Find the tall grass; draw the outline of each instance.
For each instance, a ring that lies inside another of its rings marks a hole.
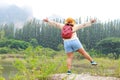
[[[88,61],[84,59],[78,60],[74,60],[73,65],[73,71],[76,73],[88,73],[92,75],[108,76],[111,76],[120,77],[120,59],[118,60],[111,59],[107,58],[94,58],[94,60],[99,64],[96,66],[92,66]]]
[[[49,52],[44,54],[43,52],[46,52],[44,48],[44,50],[39,48],[33,50],[33,48],[29,48],[25,51],[27,55],[26,54],[26,58],[22,60],[16,59],[14,63],[12,64],[17,68],[18,72],[14,77],[10,77],[11,80],[37,80],[35,79],[40,80],[48,80],[48,77],[49,79],[51,75],[57,73],[61,73],[66,72],[66,61],[64,61],[65,59],[65,57],[60,57],[56,56],[55,58],[48,56],[47,55],[47,54],[50,55]],[[42,53],[39,53],[40,52]]]
[[[0,80],[5,80],[5,79],[2,75],[2,70],[3,68],[0,64]]]
[[[9,80],[50,80],[50,77],[55,74],[62,73],[66,73],[67,69],[66,62],[66,53],[65,55],[64,51],[59,51],[57,52],[51,49],[47,48],[40,47],[32,48],[34,47],[29,47],[25,51],[24,50],[22,55],[26,56],[22,59],[15,58],[17,59],[11,61],[15,61],[13,63],[14,67],[17,69],[17,73],[13,76],[13,75],[9,77]],[[100,59],[97,54],[94,54],[97,52],[92,52],[94,59],[98,64],[97,66],[92,66],[89,61],[87,61],[84,57],[77,53],[73,53],[75,54],[72,65],[72,72],[76,74],[87,73],[91,74],[92,75],[109,76],[111,76],[120,77],[120,58],[119,60],[115,60],[111,58],[111,59],[105,56],[101,57],[103,56],[101,54]],[[3,80],[5,79],[1,76],[0,75],[1,80]],[[97,58],[94,57],[97,55]]]

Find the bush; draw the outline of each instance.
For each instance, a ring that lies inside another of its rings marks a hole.
[[[3,68],[0,64],[0,80],[4,80],[6,79],[2,77],[2,72]]]
[[[28,53],[29,51],[29,56],[25,57],[27,58],[23,60],[16,59],[14,63],[13,64],[18,71],[16,75],[15,73],[15,76],[11,77],[11,80],[23,80],[21,79],[28,80],[49,80],[48,78],[53,74],[58,73],[62,73],[66,71],[67,69],[66,64],[65,57],[60,57],[62,58],[56,57],[58,58],[52,58],[45,55],[40,55],[42,56],[35,55],[37,54],[36,51],[33,50],[37,50],[36,49],[32,50],[32,48],[27,49]],[[44,52],[41,52],[41,54],[44,54]],[[48,54],[49,54],[49,52],[45,53]],[[38,51],[38,48],[42,48],[40,47],[37,48]],[[51,51],[50,48],[49,51]]]
[[[0,80],[5,80],[5,78],[1,77],[0,76]]]
[[[13,61],[13,66],[14,66],[16,70],[17,68],[17,73],[13,76],[9,75],[11,76],[9,76],[10,80],[24,80],[22,79],[27,80],[49,80],[49,77],[51,77],[51,75],[57,73],[61,73],[66,72],[67,69],[66,64],[65,58],[67,57],[64,56],[60,57],[58,56],[54,57],[54,58],[50,56],[54,56],[55,53],[56,55],[56,51],[53,50],[49,48],[44,48],[41,46],[37,46],[39,47],[34,48],[31,46],[30,46],[25,50],[23,51],[25,58],[23,59],[15,59],[14,63]]]
[[[31,43],[33,47],[37,47],[38,46],[38,42],[37,39],[31,39],[30,42]]]
[[[30,44],[30,43],[23,41],[19,40],[15,40],[11,39],[9,40],[3,40],[5,41],[1,40],[0,43],[0,47],[8,47],[12,49],[14,48],[18,50],[22,49],[26,49]]]
[[[113,38],[108,38],[104,39],[97,43],[97,49],[103,53],[106,54],[113,53],[113,54],[116,60],[117,58],[118,60],[120,53],[120,38],[116,38],[112,37]]]
[[[9,53],[11,50],[10,49],[6,47],[2,47],[1,49],[0,47],[0,54]]]
[[[14,40],[10,45],[9,47],[12,48],[19,49],[17,50],[22,49],[26,49],[29,45],[29,43],[24,41]]]

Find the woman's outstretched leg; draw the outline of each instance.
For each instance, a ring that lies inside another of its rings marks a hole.
[[[84,56],[84,57],[90,61],[92,65],[97,65],[96,61],[95,63],[94,61],[90,55],[86,52],[84,48],[80,48],[79,50],[78,48],[78,52]]]

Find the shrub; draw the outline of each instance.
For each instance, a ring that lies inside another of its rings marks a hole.
[[[9,40],[1,40],[0,43],[0,47],[8,47],[12,49],[13,48],[17,49],[18,50],[22,49],[26,49],[30,44],[27,42],[19,40],[15,40],[11,39]]]
[[[1,49],[0,47],[0,54],[9,53],[11,50],[10,49],[6,47],[2,47]]]
[[[31,39],[30,42],[31,43],[33,47],[37,47],[38,46],[38,42],[37,39]]]
[[[29,43],[24,41],[14,40],[10,45],[9,47],[12,48],[19,49],[17,50],[22,49],[26,49],[29,45]]]
[[[113,53],[113,54],[116,60],[117,58],[118,60],[120,53],[120,38],[116,38],[112,37],[113,38],[108,38],[104,39],[97,43],[97,49],[103,53],[106,54]]]
[[[39,46],[35,48],[34,48],[30,46],[25,50],[25,54],[26,58],[22,60],[19,59],[15,60],[13,64],[18,71],[16,75],[15,73],[15,76],[11,77],[11,80],[22,80],[20,79],[29,80],[49,80],[48,77],[49,79],[51,75],[55,73],[62,73],[66,71],[67,70],[65,58],[67,58],[63,56],[61,57],[60,57],[56,55],[56,57],[52,58],[51,55],[52,57],[54,52],[54,54],[57,53],[53,50],[49,48],[44,48],[40,46]]]
[[[2,77],[2,70],[3,68],[0,64],[0,80],[4,80],[6,79]]]

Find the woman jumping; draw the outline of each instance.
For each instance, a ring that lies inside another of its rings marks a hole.
[[[85,58],[89,60],[92,65],[97,65],[97,64],[86,51],[83,47],[79,39],[78,39],[76,31],[83,28],[91,26],[92,24],[96,22],[96,20],[95,19],[91,19],[90,21],[83,24],[75,24],[75,20],[72,18],[68,18],[66,19],[64,24],[49,20],[48,18],[44,19],[43,20],[43,21],[48,23],[48,24],[58,28],[62,30],[65,25],[67,25],[71,27],[72,27],[72,31],[73,33],[71,37],[67,39],[65,38],[63,38],[64,46],[65,51],[67,55],[67,67],[68,69],[67,74],[71,74],[71,68],[73,57],[73,52],[77,51],[78,52],[84,56]]]

